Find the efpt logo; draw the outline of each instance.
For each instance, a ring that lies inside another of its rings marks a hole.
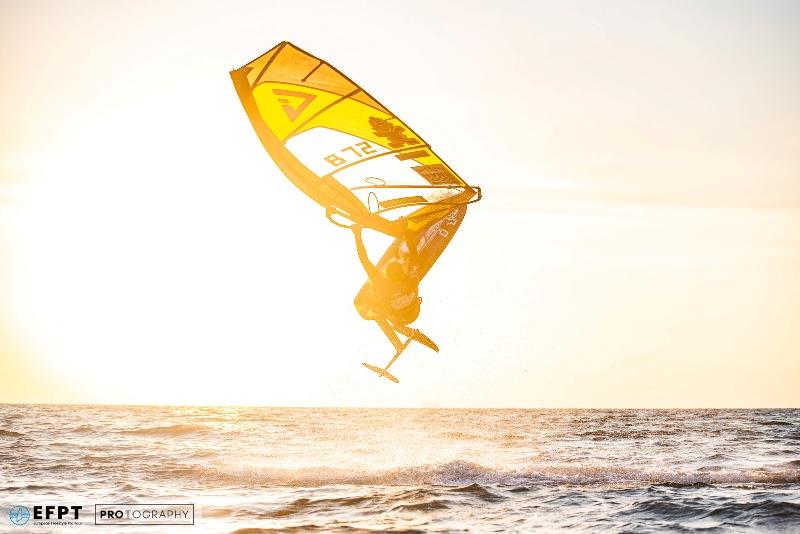
[[[30,511],[27,507],[21,505],[17,505],[12,507],[9,511],[9,519],[11,523],[18,526],[25,525],[29,520],[31,516]]]
[[[15,505],[9,511],[9,519],[12,524],[19,526],[26,525],[30,520],[32,525],[73,525],[80,524],[79,517],[82,506],[44,505],[35,505],[30,510],[27,506],[19,505]]]

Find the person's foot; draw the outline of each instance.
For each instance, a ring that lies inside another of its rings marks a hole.
[[[391,325],[395,330],[409,338],[422,344],[438,353],[439,349],[435,342],[434,342],[419,330],[399,325]]]
[[[432,350],[438,353],[440,348],[429,338],[417,329],[414,329],[411,338],[412,339],[426,346]]]

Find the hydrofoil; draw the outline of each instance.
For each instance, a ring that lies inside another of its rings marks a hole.
[[[396,351],[392,358],[386,366],[382,368],[365,362],[361,362],[364,366],[377,374],[394,382],[399,384],[399,380],[393,375],[388,370],[410,344],[412,341],[416,341],[436,352],[440,351],[438,346],[429,338],[418,330],[399,325],[394,325],[384,319],[376,320],[376,322],[392,344]],[[398,332],[407,337],[405,342],[401,341],[397,333]]]

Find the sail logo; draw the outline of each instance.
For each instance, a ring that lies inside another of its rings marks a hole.
[[[278,100],[290,121],[294,121],[311,103],[316,97],[316,95],[296,91],[280,89],[273,89],[273,93],[277,96],[282,97],[293,97],[295,103],[297,103],[297,99],[301,99],[298,106],[292,107],[292,102],[287,98],[278,98]]]
[[[387,120],[382,119],[378,117],[370,117],[369,122],[374,134],[379,137],[383,137],[388,139],[390,148],[400,149],[406,145],[416,145],[421,142],[417,139],[408,137],[405,133],[405,128],[401,126],[392,124]]]

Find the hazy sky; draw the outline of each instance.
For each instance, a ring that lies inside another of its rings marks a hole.
[[[791,1],[425,2],[38,2],[5,0],[0,12],[0,402],[84,402],[209,404],[587,407],[800,406],[800,3]],[[384,364],[392,354],[378,329],[360,319],[351,302],[364,279],[349,232],[330,225],[320,208],[286,181],[262,148],[240,104],[227,73],[286,39],[337,66],[418,131],[465,180],[482,186],[485,200],[471,208],[457,237],[423,283],[420,327],[443,348],[437,356],[415,345],[392,367],[401,384],[392,384],[361,368],[360,361]]]

